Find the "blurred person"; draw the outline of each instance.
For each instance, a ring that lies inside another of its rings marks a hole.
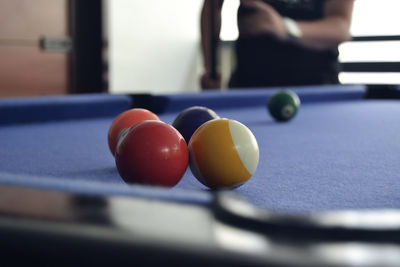
[[[339,66],[338,61],[338,44],[351,40],[350,27],[354,0],[241,0],[238,12],[238,23],[239,37],[235,45],[237,65],[230,79],[229,87],[260,87],[294,85],[333,84],[338,83]],[[213,64],[211,54],[216,48],[218,41],[211,41],[218,38],[221,25],[221,11],[224,0],[205,0],[201,15],[201,25],[202,47],[204,62],[204,72],[201,78],[201,85],[202,89],[221,88],[221,74],[212,70]]]

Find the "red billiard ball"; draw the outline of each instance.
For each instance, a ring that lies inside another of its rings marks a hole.
[[[191,137],[196,130],[204,123],[210,120],[216,119],[220,117],[216,113],[216,112],[206,107],[198,106],[194,106],[184,110],[178,114],[174,121],[172,125],[180,132],[185,139],[188,144]]]
[[[118,115],[114,120],[109,128],[108,135],[108,142],[109,148],[113,156],[115,155],[116,148],[118,141],[118,137],[122,130],[129,128],[134,125],[140,122],[147,120],[160,120],[158,116],[150,111],[145,109],[138,108],[134,108],[126,111]]]
[[[117,146],[115,157],[116,161],[116,165],[120,175],[124,181],[130,184],[138,183],[139,184],[172,187],[180,181],[188,166],[188,149],[185,141],[181,134],[176,129],[170,125],[160,121],[145,121],[137,124],[129,129],[126,134],[122,136]]]

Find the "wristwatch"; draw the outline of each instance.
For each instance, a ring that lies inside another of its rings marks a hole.
[[[284,17],[283,20],[284,24],[290,40],[295,40],[301,37],[302,36],[302,32],[300,28],[296,22],[292,19],[287,17]]]

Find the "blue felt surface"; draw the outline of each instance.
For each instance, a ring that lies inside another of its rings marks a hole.
[[[53,121],[88,118],[95,118],[107,116],[114,116],[129,108],[132,104],[132,100],[129,96],[121,95],[97,94],[78,95],[60,96],[5,99],[0,99],[0,125]]]
[[[280,89],[290,89],[298,93],[303,103],[328,102],[336,101],[355,100],[362,99],[365,94],[365,86],[361,85],[333,86],[324,86],[295,87],[285,88],[271,88],[266,90],[254,89],[249,89],[226,91],[209,91],[194,93],[187,93],[168,95],[157,95],[152,98],[152,108],[157,111],[162,113],[169,112],[179,112],[188,107],[198,105],[204,105],[214,110],[223,109],[234,109],[245,108],[255,106],[265,106],[268,97]]]
[[[363,100],[353,97],[351,101],[313,102],[305,101],[295,119],[289,123],[275,123],[268,114],[263,104],[241,109],[223,108],[217,110],[220,116],[238,120],[247,125],[255,135],[260,145],[260,164],[253,178],[235,191],[256,205],[273,211],[307,213],[320,210],[374,208],[400,208],[400,152],[400,102],[385,100]],[[107,147],[107,132],[114,116],[105,116],[96,118],[27,124],[0,126],[0,183],[55,189],[74,192],[83,192],[97,194],[130,195],[152,197],[199,203],[208,203],[211,199],[211,193],[194,178],[189,169],[177,187],[168,190],[138,186],[130,186],[123,183],[116,170],[114,160]],[[170,124],[178,113],[168,112],[159,117]]]
[[[297,117],[289,123],[275,123],[262,106],[237,111],[227,110],[219,110],[219,115],[240,121],[249,127],[257,138],[260,149],[260,161],[257,171],[250,181],[237,189],[235,191],[256,205],[273,211],[306,213],[325,210],[349,209],[400,208],[400,115],[400,101],[359,100],[355,101],[322,103],[302,106]],[[189,188],[201,188],[201,186],[189,184],[188,180],[193,179],[190,173],[185,176],[184,182],[180,185]],[[161,118],[169,122],[173,119],[174,114],[168,114]]]
[[[49,123],[12,125],[7,127],[0,127],[0,183],[4,184],[17,185],[59,190],[70,192],[86,193],[108,195],[127,195],[163,199],[171,199],[175,201],[180,201],[200,203],[206,203],[212,198],[208,193],[195,190],[166,190],[162,188],[152,188],[141,186],[129,186],[122,181],[116,169],[114,159],[109,150],[107,142],[107,134],[108,128],[114,117],[108,117],[99,119],[90,119],[70,120]]]

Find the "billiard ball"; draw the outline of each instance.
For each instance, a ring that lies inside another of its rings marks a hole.
[[[287,121],[292,119],[297,114],[300,104],[300,100],[297,94],[290,90],[280,90],[269,97],[267,104],[269,112],[274,119],[281,122]]]
[[[150,120],[141,122],[133,126],[122,136],[118,143],[116,150],[115,159],[118,172],[124,181],[129,184],[141,184],[168,187],[172,187],[178,183],[187,169],[188,163],[188,149],[185,141],[181,134],[172,126],[163,122],[154,120]]]
[[[189,162],[190,168],[194,176],[203,184],[212,189],[234,188],[239,186],[249,180],[254,173],[257,167],[259,159],[259,150],[256,138],[250,130],[244,125],[236,120],[226,119],[215,119],[205,123],[198,128],[193,135],[189,143]]]
[[[118,137],[120,136],[123,129],[127,129],[136,124],[143,121],[148,120],[160,120],[158,116],[150,111],[145,109],[139,108],[134,108],[123,112],[116,117],[113,121],[109,128],[108,135],[108,143],[110,151],[114,157],[116,148],[118,141]]]
[[[195,106],[188,108],[179,113],[172,124],[183,136],[188,144],[192,135],[197,129],[199,127],[204,123],[210,120],[215,119],[219,117],[214,111],[206,107],[199,106]]]

